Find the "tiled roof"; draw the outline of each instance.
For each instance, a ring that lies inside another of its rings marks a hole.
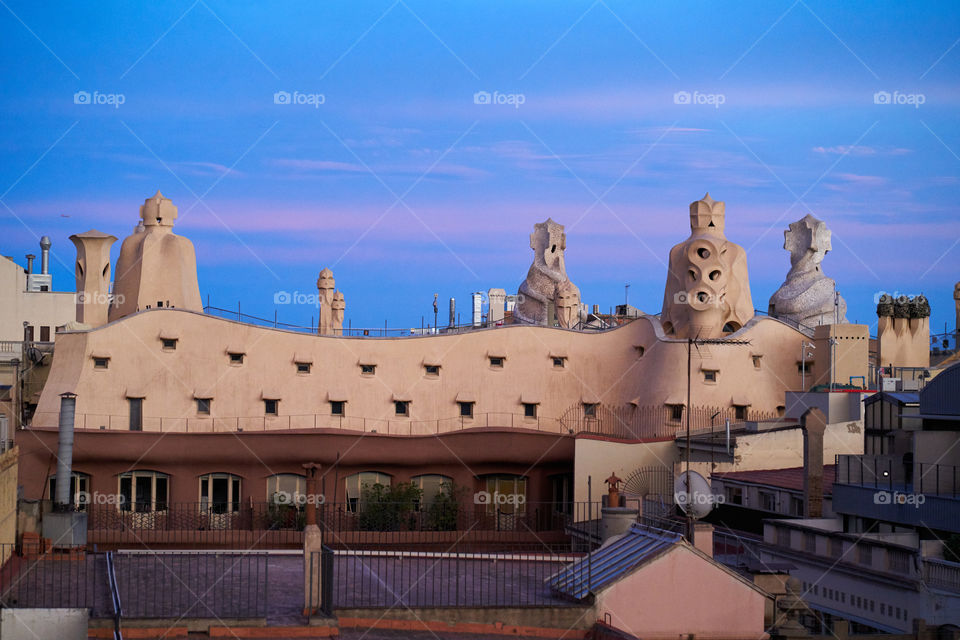
[[[728,480],[746,483],[762,485],[797,491],[803,491],[803,467],[794,467],[792,468],[716,473],[712,476],[722,480]],[[823,479],[824,495],[832,495],[832,487],[835,481],[836,465],[823,465]]]
[[[579,600],[615,581],[635,568],[653,559],[671,548],[683,539],[682,535],[635,524],[622,537],[592,553],[588,556],[569,565],[548,579],[549,586],[555,591],[572,597]]]

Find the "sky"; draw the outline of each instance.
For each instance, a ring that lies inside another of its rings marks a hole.
[[[410,327],[432,322],[433,294],[439,294],[441,323],[451,296],[466,321],[470,293],[498,286],[515,293],[533,259],[528,238],[534,224],[550,217],[567,227],[566,271],[587,304],[607,309],[625,300],[651,314],[661,309],[669,249],[689,236],[688,205],[706,194],[726,202],[726,237],[747,249],[753,305],[762,311],[790,268],[782,231],[810,212],[834,232],[823,267],[847,301],[849,319],[876,326],[875,299],[880,292],[924,294],[931,300],[933,332],[954,328],[953,284],[960,279],[960,117],[960,4],[953,2],[818,2],[811,0],[664,3],[606,0],[568,2],[467,1],[446,3],[412,1],[240,3],[217,1],[37,3],[5,0],[0,5],[0,251],[22,263],[44,234],[52,237],[54,287],[72,290],[75,252],[68,236],[93,228],[124,239],[137,223],[139,205],[159,189],[180,208],[175,230],[196,247],[201,295],[213,305],[295,324],[317,322],[315,305],[276,302],[313,295],[319,269],[330,267],[347,302],[346,317],[352,327]]]

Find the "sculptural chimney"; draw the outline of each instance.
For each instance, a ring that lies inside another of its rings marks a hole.
[[[114,236],[94,230],[70,236],[70,240],[74,243],[77,253],[75,265],[76,289],[76,321],[94,327],[102,326],[108,322],[110,303],[110,282],[111,278],[110,251],[112,244],[118,239]]]

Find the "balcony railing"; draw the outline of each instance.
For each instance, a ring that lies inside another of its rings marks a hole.
[[[911,464],[905,464],[900,456],[836,455],[837,473],[835,483],[843,485],[852,485],[892,491],[901,491],[932,496],[955,498],[960,497],[960,466],[918,462]]]
[[[372,418],[359,416],[327,414],[303,414],[271,416],[224,417],[220,416],[169,417],[143,416],[140,430],[147,432],[173,432],[194,433],[333,429],[358,432],[408,436],[427,435],[481,428],[513,428],[568,435],[585,434],[632,440],[672,438],[685,427],[685,419],[674,420],[671,408],[663,406],[638,407],[631,405],[620,406],[594,405],[589,416],[579,402],[558,418],[545,416],[529,417],[518,413],[492,412],[430,420],[420,420],[401,418]],[[75,428],[85,430],[130,431],[130,416],[87,413],[78,413],[75,417]],[[694,429],[708,430],[712,421],[735,416],[734,410],[709,407],[694,407],[690,422]],[[37,412],[32,419],[32,426],[53,427],[58,424],[58,412]],[[747,413],[747,419],[760,419],[767,414]]]

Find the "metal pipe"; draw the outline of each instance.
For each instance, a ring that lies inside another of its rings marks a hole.
[[[56,481],[56,491],[55,504],[61,510],[67,510],[70,503],[70,485],[72,465],[72,457],[74,441],[74,431],[76,394],[67,392],[60,394],[61,398],[59,420],[59,430]]]
[[[49,274],[49,251],[52,244],[48,236],[43,236],[40,241],[41,253],[41,274]]]
[[[26,259],[27,263],[26,272],[27,275],[31,275],[33,272],[33,262],[36,256],[33,254],[27,254]]]

